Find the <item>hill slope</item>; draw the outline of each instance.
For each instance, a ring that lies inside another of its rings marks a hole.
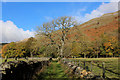
[[[0,55],[1,53],[2,46],[6,45],[4,44],[9,44],[7,43],[0,43]]]
[[[118,32],[118,19],[120,19],[120,16],[118,14],[118,10],[117,12],[105,14],[103,16],[96,18],[93,19],[78,26],[77,27],[78,30],[82,30],[82,33],[88,37],[92,40],[96,39],[94,38],[98,38],[103,34],[108,34],[108,35],[112,34],[113,36],[117,36]],[[80,35],[76,33],[77,32],[73,30],[75,30],[75,27],[73,27],[71,31],[73,36],[72,37],[76,36],[74,34]]]

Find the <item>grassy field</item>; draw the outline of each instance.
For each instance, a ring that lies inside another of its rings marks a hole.
[[[72,61],[76,61],[76,66],[79,62],[80,64],[80,66],[84,68],[84,62],[85,62],[85,66],[87,67],[85,67],[87,70],[91,70],[91,63],[92,65],[92,72],[96,75],[101,75],[102,77],[102,71],[103,73],[102,65],[104,61],[105,65],[105,76],[109,78],[114,78],[119,79],[119,74],[118,69],[119,71],[118,66],[118,58],[76,58],[72,59],[68,59]],[[91,62],[92,60],[92,64]]]

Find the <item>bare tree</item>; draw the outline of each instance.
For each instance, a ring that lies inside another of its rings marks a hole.
[[[66,17],[60,17],[55,20],[54,19],[53,25],[54,23],[55,28],[59,30],[57,34],[58,34],[61,46],[60,44],[60,55],[62,58],[63,54],[63,53],[65,42],[67,38],[67,36],[71,27],[75,26],[76,23],[72,17],[64,16]]]
[[[52,22],[44,23],[42,26],[38,27],[38,31],[37,32],[44,35],[48,38],[50,39],[51,43],[51,45],[55,45],[54,44],[58,47],[58,53],[62,58],[63,54],[63,53],[65,42],[67,38],[68,37],[66,37],[69,32],[70,28],[74,26],[75,26],[75,22],[73,18],[71,17],[66,16],[64,17],[60,17],[56,19],[51,21]],[[56,35],[58,36],[55,36]]]

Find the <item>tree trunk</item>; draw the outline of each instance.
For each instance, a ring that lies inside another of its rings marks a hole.
[[[84,58],[86,58],[86,54],[84,52]]]
[[[60,47],[58,46],[57,54],[58,53],[57,55],[60,55]]]
[[[60,41],[62,42],[60,53],[60,57],[63,57],[63,53],[64,47],[64,41]]]
[[[98,57],[98,52],[97,54],[97,59]]]
[[[63,53],[65,41],[66,35],[63,30],[62,32],[63,34],[61,40],[61,49],[60,56],[63,57]]]
[[[114,57],[114,54],[112,54],[112,57]]]
[[[106,55],[106,59],[108,56],[109,55]]]
[[[113,57],[115,57],[114,53],[113,52]]]
[[[31,52],[30,51],[31,57],[33,61],[33,56],[32,51]]]
[[[15,61],[16,60],[19,58],[15,57]]]

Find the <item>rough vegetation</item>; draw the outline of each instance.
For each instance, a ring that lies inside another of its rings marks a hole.
[[[8,43],[0,43],[0,57],[2,53],[2,47]]]

